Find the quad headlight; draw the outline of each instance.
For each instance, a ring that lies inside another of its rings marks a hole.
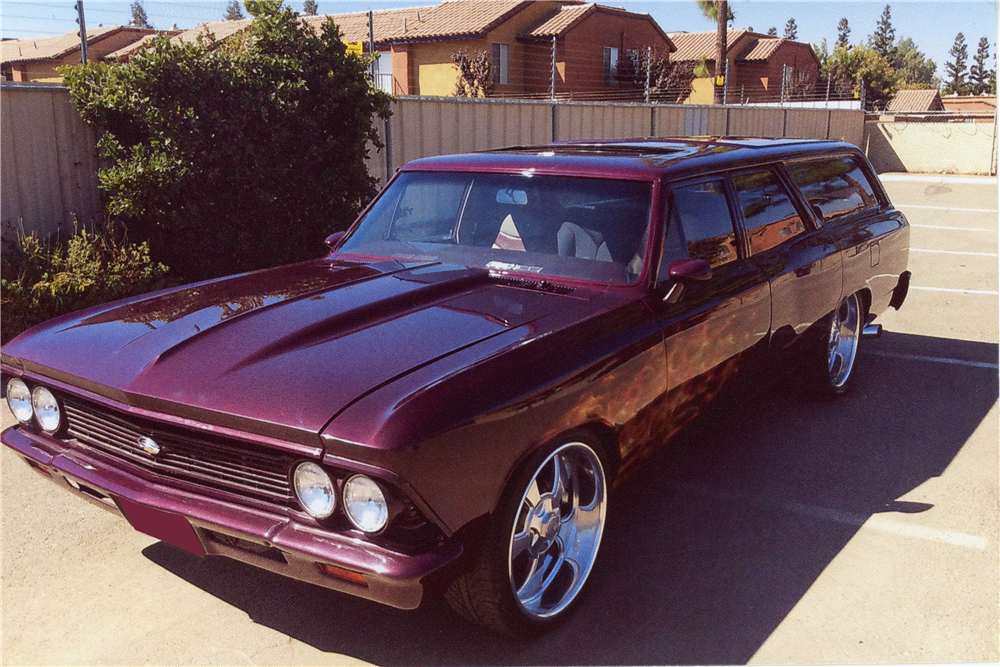
[[[328,517],[333,513],[336,507],[337,495],[335,486],[329,475],[317,464],[310,462],[303,462],[296,467],[293,476],[293,483],[297,498],[305,511],[314,517],[320,519]]]
[[[366,476],[362,475],[355,475],[345,482],[343,493],[344,499],[344,510],[352,524],[359,529],[367,533],[377,532],[384,528],[388,519],[388,506],[383,492],[375,482]]]
[[[32,399],[32,395],[30,390],[25,382],[19,378],[12,378],[8,380],[6,387],[6,398],[10,409],[15,418],[20,422],[25,424],[30,422],[33,416]]]
[[[50,390],[42,386],[36,386],[31,394],[31,402],[36,420],[43,430],[50,433],[54,433],[59,430],[61,423],[61,411],[57,400]]]

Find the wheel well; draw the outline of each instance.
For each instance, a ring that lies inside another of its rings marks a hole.
[[[871,309],[872,297],[871,291],[867,288],[863,288],[857,292],[860,298],[862,307],[863,307],[865,316],[866,324],[867,322],[867,317]]]
[[[581,425],[580,428],[589,432],[595,436],[601,444],[608,459],[609,469],[606,473],[609,486],[613,480],[620,466],[621,460],[621,456],[618,442],[617,433],[614,428],[604,422],[594,421]]]

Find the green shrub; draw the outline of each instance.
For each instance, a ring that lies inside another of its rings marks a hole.
[[[98,174],[111,219],[125,223],[132,238],[149,242],[152,256],[189,281],[316,257],[323,249],[323,240],[329,233],[345,229],[378,188],[364,164],[370,146],[382,148],[372,121],[389,113],[389,96],[370,87],[365,61],[347,53],[336,25],[329,19],[318,33],[303,24],[294,12],[277,2],[259,0],[245,5],[256,16],[249,28],[221,43],[207,37],[194,44],[172,44],[164,36],[123,64],[95,63],[61,69],[82,117],[103,132],[99,145],[110,165]]]
[[[79,230],[65,242],[57,240],[44,241],[34,234],[19,236],[4,261],[4,278],[0,280],[0,339],[7,341],[34,325],[63,314],[109,301],[147,292],[165,286],[167,267],[151,260],[147,243],[136,244],[116,238],[111,226],[107,226],[95,231]]]

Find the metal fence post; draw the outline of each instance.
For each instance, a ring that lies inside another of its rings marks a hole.
[[[81,63],[85,65],[88,61],[88,43],[86,30],[83,0],[78,0],[75,7],[78,12],[78,17],[76,21],[80,26],[79,35],[81,39]]]
[[[650,103],[651,68],[651,47],[647,45],[646,71],[645,86],[645,102]]]
[[[552,35],[551,76],[551,85],[550,98],[555,101],[556,95],[557,58],[557,39],[556,35]]]
[[[391,115],[384,120],[385,150],[386,184],[393,174],[392,147],[392,134],[391,127],[393,115]],[[385,183],[382,184],[384,187]]]

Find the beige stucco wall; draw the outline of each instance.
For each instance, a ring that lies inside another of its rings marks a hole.
[[[694,78],[692,84],[692,93],[682,102],[686,104],[705,105],[714,103],[714,83],[712,77]]]
[[[868,156],[878,172],[900,171],[924,173],[990,174],[996,172],[995,123],[903,122],[882,123],[869,121],[866,125],[865,147]]]

